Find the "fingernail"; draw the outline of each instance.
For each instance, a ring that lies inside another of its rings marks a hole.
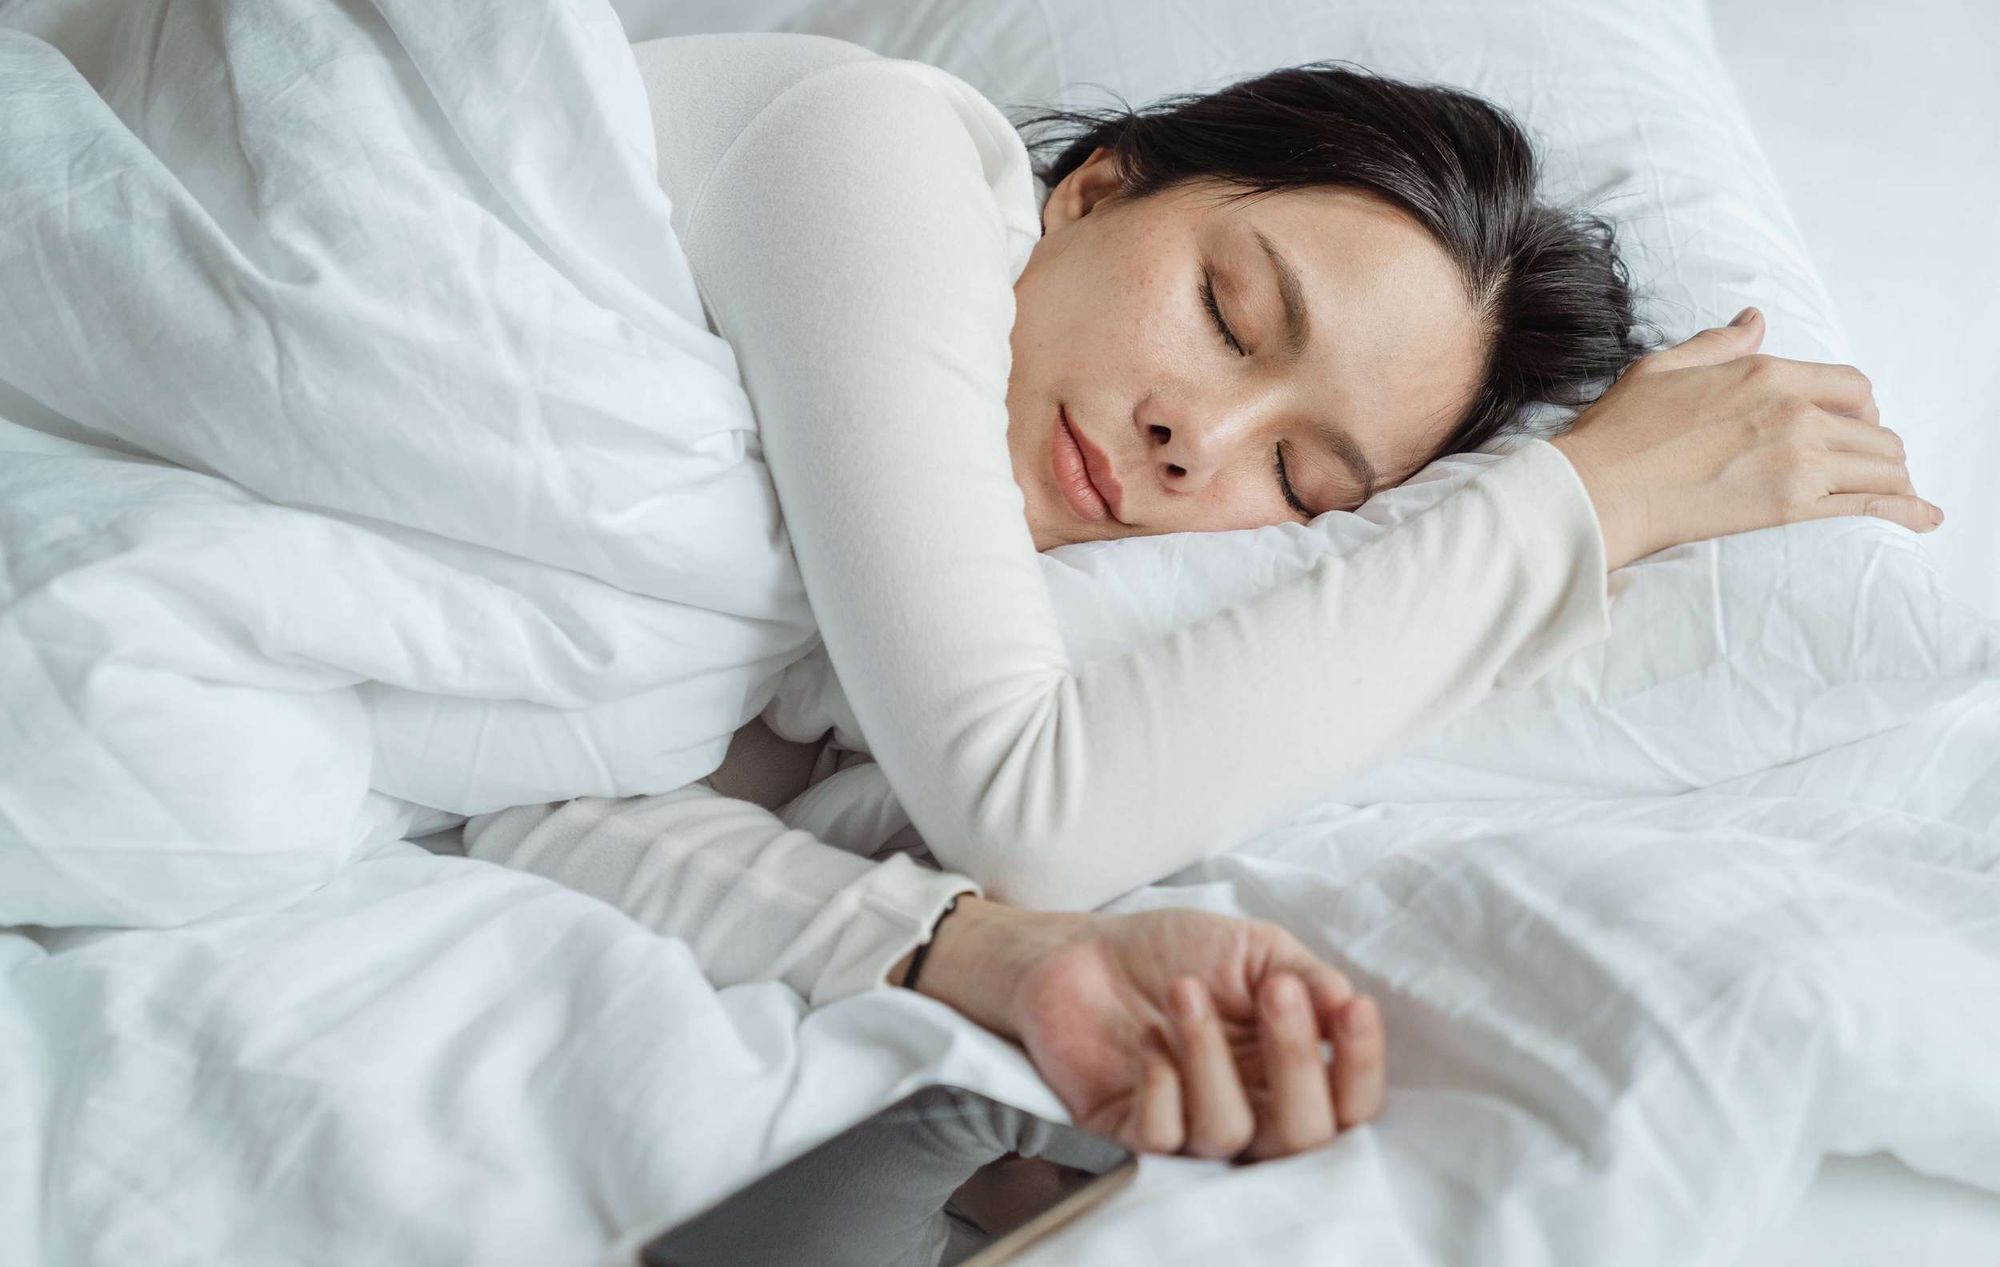
[[[1941,508],[1931,503],[1929,512],[1930,520],[1933,524],[1940,524],[1944,517],[1944,513]]]
[[[1758,314],[1758,310],[1755,306],[1743,309],[1729,324],[1735,328],[1749,324]]]

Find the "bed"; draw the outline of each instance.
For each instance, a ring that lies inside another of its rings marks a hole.
[[[382,3],[374,8],[17,4],[0,10],[0,163],[0,455],[0,681],[8,685],[0,798],[0,1236],[21,1261],[623,1261],[672,1221],[921,1084],[947,1080],[1060,1119],[1020,1053],[926,999],[886,990],[812,1012],[779,984],[711,989],[685,949],[580,893],[452,855],[451,824],[474,808],[668,781],[717,754],[696,721],[744,709],[747,687],[641,677],[647,649],[697,636],[731,657],[795,664],[773,693],[841,722],[775,551],[740,559],[743,592],[706,596],[738,618],[690,626],[647,560],[691,539],[684,521],[619,518],[617,449],[578,502],[532,499],[531,474],[492,454],[508,516],[435,472],[401,490],[354,474],[405,443],[406,425],[332,432],[268,465],[251,404],[402,423],[410,381],[497,390],[548,347],[485,336],[545,323],[590,372],[589,420],[560,412],[585,396],[582,373],[542,400],[548,435],[697,388],[708,410],[687,446],[745,425],[658,233],[627,41],[727,26],[811,30],[938,62],[1005,103],[1110,85],[1137,99],[1275,62],[1335,54],[1492,92],[1553,142],[1550,182],[1619,216],[1660,323],[1680,332],[1758,302],[1781,355],[1851,360],[1841,324],[1693,3],[1095,4],[584,4]],[[1610,642],[1341,786],[1301,819],[1113,904],[1198,906],[1282,920],[1382,1001],[1393,1050],[1385,1116],[1320,1153],[1247,1168],[1149,1158],[1131,1189],[1033,1254],[1031,1262],[1746,1263],[1991,1260],[2000,1207],[2000,965],[2000,621],[1963,598],[1912,533],[1848,519],[1677,548],[1619,574]],[[1476,455],[1314,534],[1233,535],[1047,558],[1073,650],[1101,653],[1229,600],[1220,576],[1256,585],[1417,508]],[[461,215],[468,261],[505,266],[506,291],[469,293],[455,257],[373,277],[340,251],[348,226],[307,220],[279,241],[262,227],[326,195],[281,159],[286,103],[330,91],[394,141],[345,156],[376,220],[419,231],[424,216]],[[385,370],[356,357],[320,370],[362,328],[425,352]],[[483,440],[444,409],[418,415],[462,455]],[[184,149],[232,127],[248,166]],[[762,523],[753,480],[725,512]]]

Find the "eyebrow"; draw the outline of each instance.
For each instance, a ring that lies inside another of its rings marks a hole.
[[[1310,339],[1310,322],[1302,283],[1294,266],[1262,230],[1254,230],[1254,236],[1273,267],[1283,312],[1287,351],[1295,357],[1303,352]],[[1377,482],[1377,473],[1349,432],[1330,421],[1318,418],[1312,425],[1325,447],[1350,468],[1364,489],[1363,502],[1372,496]]]
[[[1286,344],[1290,355],[1297,356],[1305,350],[1310,336],[1310,326],[1303,286],[1296,270],[1287,258],[1261,230],[1254,230],[1254,236],[1275,270],[1286,330]]]

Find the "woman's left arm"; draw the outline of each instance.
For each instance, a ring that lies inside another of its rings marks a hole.
[[[903,982],[918,944],[932,942],[915,986],[991,1030],[1021,1043],[1080,1124],[1144,1151],[1276,1157],[1316,1146],[1380,1112],[1386,1040],[1373,1003],[1276,925],[1190,910],[1120,916],[1020,910],[982,899],[966,878],[917,866],[903,855],[877,861],[842,851],[756,805],[697,783],[660,796],[523,806],[474,817],[465,829],[469,857],[539,874],[612,904],[649,928],[684,941],[713,985],[782,980],[815,1005]],[[1175,1010],[1173,993],[1193,989],[1200,1003],[1194,1015]],[[1341,1043],[1331,1074],[1319,1044],[1323,1033]],[[1288,1011],[1280,996],[1296,979],[1298,1006]],[[1239,1068],[1236,1050],[1261,1053]]]
[[[647,927],[688,943],[707,978],[718,987],[765,979],[784,981],[815,1006],[896,981],[889,972],[928,936],[953,897],[980,891],[968,878],[919,866],[903,855],[877,861],[846,852],[788,824],[763,806],[727,796],[700,782],[664,794],[620,799],[585,797],[565,803],[522,806],[473,817],[464,828],[467,853],[473,858],[543,875],[617,907]]]

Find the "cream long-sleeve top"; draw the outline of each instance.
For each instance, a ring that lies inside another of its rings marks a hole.
[[[662,39],[635,48],[654,114],[661,181],[713,326],[735,349],[824,648],[888,788],[945,872],[845,851],[767,809],[699,784],[660,796],[528,807],[474,819],[466,833],[471,854],[539,871],[609,900],[693,946],[716,983],[783,978],[816,1004],[879,985],[959,891],[1041,908],[1090,908],[1297,815],[1333,777],[1383,758],[1498,688],[1523,685],[1609,630],[1604,545],[1587,491],[1559,449],[1531,440],[1439,503],[1348,555],[1325,557],[1304,575],[1123,655],[1082,665],[1070,662],[1039,567],[1005,438],[1014,282],[1040,233],[1039,202],[1025,147],[1003,115],[970,86],[938,69],[818,37],[761,35]]]

